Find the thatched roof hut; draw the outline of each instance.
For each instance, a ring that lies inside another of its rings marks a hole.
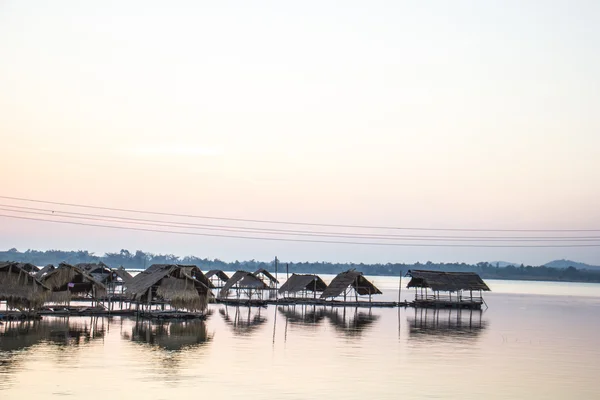
[[[332,298],[345,294],[348,289],[353,288],[357,295],[367,295],[382,294],[382,292],[372,283],[363,276],[364,273],[353,270],[348,270],[337,275],[321,295],[321,299]]]
[[[207,271],[206,276],[216,288],[220,288],[224,286],[229,279],[229,276],[224,272],[222,270],[214,269],[214,270]]]
[[[26,270],[22,268],[21,264],[13,262],[0,262],[0,300],[6,301],[8,306],[22,310],[34,310],[40,308],[46,300],[50,292],[49,288],[40,282]]]
[[[209,296],[211,296],[210,289],[214,287],[197,266],[191,265],[165,264],[155,264],[131,279],[127,284],[126,292],[132,300],[147,304],[151,304],[156,301],[165,302],[176,308],[185,309],[192,311],[200,311],[206,308]]]
[[[257,270],[252,274],[262,280],[264,282],[269,281],[268,286],[273,287],[280,283],[279,282],[270,272],[263,268]]]
[[[290,293],[295,293],[305,291],[317,292],[321,292],[327,289],[327,285],[318,275],[308,274],[294,274],[279,288],[279,294]]]
[[[219,297],[227,297],[228,291],[232,289],[260,290],[268,289],[268,286],[260,279],[255,275],[246,271],[236,271],[228,280],[224,286],[219,293]]]
[[[86,271],[76,266],[65,263],[61,263],[58,267],[52,270],[42,277],[41,281],[53,291],[50,301],[57,302],[66,302],[72,297],[88,297],[95,299],[106,295],[106,286],[100,281]]]
[[[133,277],[123,266],[120,267],[111,271],[115,274],[125,283],[129,282]]]
[[[36,279],[41,280],[42,277],[48,273],[52,271],[56,268],[54,265],[50,264],[48,264],[38,271],[37,271],[35,275]]]
[[[29,263],[18,263],[18,266],[23,270],[31,274],[34,274],[40,271],[40,268],[33,264]]]
[[[97,263],[81,263],[74,265],[84,271],[95,278],[97,280],[105,284],[111,281],[113,276],[111,268],[102,262]]]
[[[442,291],[453,292],[465,290],[474,291],[490,291],[489,288],[476,272],[449,272],[418,270],[409,270],[406,275],[412,278],[406,288],[428,288],[434,291]]]

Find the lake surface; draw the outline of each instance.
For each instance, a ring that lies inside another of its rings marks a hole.
[[[492,292],[484,296],[489,307],[485,312],[416,310],[294,307],[240,308],[210,305],[211,314],[207,321],[158,324],[117,317],[109,318],[73,317],[67,319],[46,317],[41,321],[0,325],[0,399],[86,398],[91,399],[166,399],[185,398],[304,399],[308,398],[341,399],[455,398],[469,399],[597,399],[600,395],[600,284],[586,284],[487,280]],[[373,280],[384,293],[380,300],[396,300],[398,296],[398,278],[376,276]],[[410,299],[415,293],[403,288],[402,297]]]

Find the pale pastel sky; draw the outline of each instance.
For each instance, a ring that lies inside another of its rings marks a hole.
[[[0,1],[0,195],[110,207],[239,218],[410,227],[509,229],[600,229],[600,3],[596,1],[321,1],[220,2],[112,1]],[[85,249],[101,253],[122,248],[233,259],[267,259],[384,262],[505,260],[537,264],[560,257],[600,264],[600,247],[572,248],[467,248],[366,246],[279,242],[175,235],[56,224],[0,217],[0,248]],[[1,199],[1,205],[37,206]]]

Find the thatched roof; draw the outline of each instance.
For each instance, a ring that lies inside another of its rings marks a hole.
[[[209,271],[205,274],[207,278],[211,279],[210,278],[215,275],[221,280],[224,282],[226,282],[229,280],[229,276],[224,272],[221,270],[215,269]]]
[[[36,273],[41,270],[40,269],[40,268],[30,263],[18,263],[19,267],[23,270],[30,273]]]
[[[126,283],[130,281],[134,278],[133,277],[125,268],[121,267],[120,268],[114,269],[111,271],[115,274],[122,279],[122,281]]]
[[[228,280],[218,295],[222,297],[226,295],[229,290],[235,286],[239,288],[262,289],[268,289],[268,286],[261,280],[256,276],[246,271],[236,271]]]
[[[362,273],[354,270],[349,270],[339,274],[335,277],[321,296],[322,299],[339,296],[351,285],[359,295],[382,294],[382,292],[373,284],[364,277]]]
[[[101,282],[105,284],[112,281],[113,276],[112,271],[105,263],[100,262],[98,263],[81,263],[74,265],[78,268],[84,271],[95,278],[96,280]]]
[[[263,276],[267,278],[270,282],[279,283],[279,281],[269,272],[266,269],[262,268],[254,272],[253,275],[257,277],[262,274]]]
[[[429,288],[435,291],[448,291],[471,290],[477,290],[490,291],[489,287],[484,282],[477,273],[469,272],[448,272],[419,270],[409,270],[406,275],[412,277],[411,281],[408,283],[407,288],[418,287]]]
[[[23,310],[28,309],[30,310],[40,308],[44,303],[49,295],[50,289],[41,283],[26,270],[22,268],[21,264],[13,262],[2,262],[0,265],[0,300],[5,300],[9,306]]]
[[[36,279],[40,280],[42,277],[51,271],[55,269],[55,266],[51,264],[48,264],[37,272],[35,275]]]
[[[42,277],[41,281],[46,285],[54,292],[59,292],[68,291],[73,293],[84,292],[88,292],[95,288],[97,297],[106,294],[106,289],[105,285],[91,274],[80,268],[66,263],[62,263],[57,267]]]
[[[155,264],[132,278],[127,284],[126,293],[135,300],[142,301],[148,301],[148,291],[151,290],[152,295],[161,298],[177,308],[184,308],[190,310],[201,310],[205,308],[211,294],[209,289],[214,287],[197,266],[191,265],[165,264]]]
[[[98,262],[100,263],[81,263],[75,264],[75,266],[89,273],[110,273],[111,270],[110,267],[102,262]]]
[[[327,285],[318,275],[306,274],[294,274],[280,287],[279,292],[281,294],[287,292],[291,293],[300,291],[305,290],[318,292],[327,289]]]

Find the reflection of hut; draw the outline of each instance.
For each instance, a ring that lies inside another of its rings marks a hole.
[[[445,338],[452,340],[468,339],[468,340],[477,338],[488,327],[488,322],[482,319],[482,310],[441,309],[415,308],[414,317],[409,315],[407,318],[409,329],[409,337],[412,339],[431,340],[437,343]]]
[[[202,321],[194,320],[178,322],[155,322],[144,320],[137,320],[132,330],[131,336],[124,334],[124,337],[134,342],[147,344],[161,348],[170,351],[180,351],[187,348],[197,347],[206,343],[211,339],[207,331],[206,324]]]
[[[301,305],[297,306],[295,305],[289,306],[279,306],[278,311],[286,317],[286,321],[291,324],[306,325],[318,325],[325,317],[326,312],[324,308],[313,305]]]
[[[42,320],[28,321],[11,321],[6,323],[0,330],[0,351],[11,351],[22,350],[38,344],[42,342],[62,346],[66,345],[71,346],[76,346],[87,343],[95,339],[103,338],[105,334],[104,319],[95,317],[83,319],[83,317],[71,318],[47,318]]]
[[[106,295],[106,288],[104,284],[99,281],[87,272],[75,266],[65,263],[61,263],[58,267],[49,272],[42,277],[41,281],[52,290],[51,296],[49,301],[56,303],[67,303],[72,299],[87,300],[96,301]]]
[[[322,292],[327,289],[327,285],[318,275],[306,274],[294,274],[279,288],[279,294],[289,296],[293,294],[295,298],[298,295],[303,298],[307,297],[308,292],[312,292],[312,297],[316,299],[317,297],[317,292]]]
[[[178,309],[185,309],[191,311],[201,311],[206,309],[209,297],[213,295],[209,289],[214,287],[197,266],[191,265],[161,264],[155,264],[137,275],[127,283],[127,293],[133,301],[146,305],[149,309],[158,304],[162,307],[167,304]]]
[[[279,283],[279,281],[269,272],[266,269],[262,268],[254,272],[253,275],[257,277],[265,283],[268,287],[272,289],[276,289]]]
[[[379,319],[379,315],[373,315],[370,308],[368,312],[359,311],[356,307],[353,312],[347,307],[341,307],[339,308],[335,308],[325,309],[325,314],[333,326],[339,331],[349,336],[356,336],[361,334],[366,328],[370,326]]]
[[[234,334],[241,335],[249,335],[267,321],[266,318],[260,314],[262,310],[259,306],[258,308],[234,306],[234,311],[230,313],[230,307],[226,306],[218,311],[223,317],[225,322],[233,327]]]
[[[19,309],[21,311],[38,309],[44,304],[50,292],[49,288],[41,283],[25,269],[23,269],[23,264],[11,262],[2,262],[0,265],[0,300],[6,301],[8,307]]]
[[[257,298],[262,298],[262,291],[269,287],[260,279],[257,276],[246,271],[236,271],[228,280],[219,293],[219,298],[227,298],[230,290],[235,290],[238,298],[242,295],[246,295],[248,299],[252,299],[254,295]]]
[[[381,294],[382,292],[372,283],[363,276],[362,272],[358,272],[354,270],[348,270],[337,275],[323,292],[320,299],[334,298],[343,295],[344,301],[346,301],[346,297],[354,292],[355,300],[358,301],[358,296],[368,295],[370,301],[373,294]]]
[[[477,273],[469,272],[449,272],[418,270],[409,270],[406,275],[412,278],[406,288],[415,288],[415,306],[422,307],[430,307],[441,308],[445,307],[456,308],[480,308],[484,301],[482,295],[482,291],[489,291],[489,288]],[[472,296],[475,290],[477,296]],[[468,290],[468,296],[465,295]]]
[[[220,288],[224,286],[229,279],[229,277],[226,273],[221,270],[214,269],[214,270],[207,271],[206,276],[216,288]]]

